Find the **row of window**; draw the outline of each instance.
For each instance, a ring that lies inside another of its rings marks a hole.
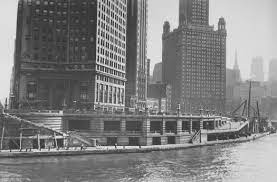
[[[124,30],[125,31],[116,30],[114,24],[108,25],[106,24],[102,21],[98,20],[98,35],[101,35],[101,37],[108,41],[117,45],[123,48],[125,48],[125,47],[126,35],[125,37],[126,31]]]
[[[109,51],[104,49],[104,48],[97,46],[97,52],[99,56],[100,59],[97,61],[101,61],[101,57],[104,58],[105,56],[105,60],[109,59],[113,61],[121,63],[125,63],[125,57],[118,56],[116,53],[112,52]]]
[[[124,86],[125,84],[125,82],[121,80],[115,78],[109,77],[102,75],[96,75],[96,80],[108,83],[119,85]]]
[[[113,86],[100,83],[97,83],[96,86],[96,102],[101,103],[119,104],[124,104],[124,99],[125,95],[124,90],[125,89],[116,87]]]
[[[97,63],[100,64],[109,66],[114,68],[115,69],[119,69],[117,70],[125,72],[126,71],[125,69],[125,65],[118,64],[117,62],[112,61],[108,59],[106,59],[98,55],[97,58]]]
[[[125,73],[120,72],[116,70],[100,65],[97,65],[96,68],[97,71],[101,71],[101,72],[109,74],[123,78],[125,78]]]

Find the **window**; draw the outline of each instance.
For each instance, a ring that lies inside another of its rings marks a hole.
[[[88,99],[88,83],[86,82],[82,82],[80,86],[80,100],[83,101],[87,101]]]
[[[31,100],[34,100],[36,98],[37,92],[37,83],[33,81],[32,82],[28,82],[27,87],[27,98]]]

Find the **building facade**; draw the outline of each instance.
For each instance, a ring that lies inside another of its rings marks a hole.
[[[146,107],[147,87],[147,38],[148,10],[147,8],[148,4],[147,0],[127,0],[128,8],[128,12],[127,17],[128,15],[127,28],[127,61],[126,65],[127,69],[126,76],[127,80],[126,87],[126,107],[139,109],[140,111]]]
[[[151,60],[149,59],[147,59],[147,85],[149,85],[150,84],[152,79],[151,76],[150,72]]]
[[[146,101],[149,101],[148,106],[150,105],[149,103],[153,103],[154,100],[157,104],[157,109],[152,111],[161,112],[171,112],[171,102],[172,88],[170,85],[161,83],[154,83],[148,85],[148,92],[147,97],[148,95],[148,100]],[[149,111],[150,110],[152,109],[148,107]]]
[[[272,59],[271,61],[270,59],[269,68],[269,79],[267,80],[272,81],[277,81],[277,71],[276,73],[277,67],[277,59]]]
[[[155,64],[153,72],[153,81],[152,79],[153,83],[162,82],[162,62],[160,63]]]
[[[126,37],[127,15],[127,0],[110,1],[92,0],[61,0],[57,1],[51,0],[19,0],[18,9],[16,44],[13,81],[11,101],[13,108],[27,108],[60,109],[66,107],[77,107],[89,109],[101,108],[106,110],[123,109],[125,101],[126,65]]]
[[[201,130],[201,141],[204,143],[211,139],[208,135],[212,135],[211,130],[215,130],[219,129],[225,125],[229,125],[232,119],[220,116],[202,115],[196,116],[180,114],[180,115],[175,114],[169,115],[151,115],[149,112],[138,115],[118,115],[98,114],[93,112],[84,114],[78,113],[76,112],[75,114],[62,112],[58,113],[25,113],[21,112],[18,116],[34,123],[42,125],[46,125],[51,128],[55,128],[55,131],[59,132],[78,131],[79,136],[85,136],[85,139],[96,139],[99,145],[106,146],[113,146],[116,144],[119,146],[143,146],[156,145],[179,144],[186,144],[190,142],[196,131]],[[47,137],[49,141],[52,137]]]
[[[252,59],[251,70],[251,74],[250,76],[253,81],[262,82],[264,81],[264,75],[263,58],[261,57],[256,57]]]
[[[226,80],[226,38],[227,34],[226,29],[226,24],[224,18],[220,18],[218,24],[218,30],[214,30],[214,26],[209,26],[209,0],[203,0],[199,1],[195,0],[180,0],[179,27],[171,32],[169,22],[165,22],[163,28],[163,76],[163,83],[172,85],[172,108],[174,111],[179,103],[181,106],[181,110],[187,112],[197,112],[200,108],[204,109],[215,110],[218,112],[225,112]]]

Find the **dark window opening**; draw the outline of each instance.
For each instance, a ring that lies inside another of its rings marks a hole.
[[[129,146],[139,146],[140,145],[139,142],[139,138],[137,137],[130,137],[129,140]]]
[[[104,131],[120,131],[120,121],[104,121]]]
[[[188,121],[183,121],[182,124],[182,131],[186,132],[184,131],[190,131],[190,122]]]
[[[27,98],[31,100],[34,100],[36,98],[37,94],[37,83],[35,82],[29,82],[27,85]]]
[[[176,133],[177,131],[177,123],[175,122],[166,122],[166,127],[165,125],[166,129],[166,132],[169,133]]]
[[[193,131],[197,131],[200,130],[200,122],[199,121],[197,122],[192,122],[192,129]]]
[[[153,137],[152,140],[152,145],[161,145],[161,138],[159,137]]]
[[[86,82],[82,82],[80,86],[80,100],[83,101],[87,101],[88,99],[88,83]]]
[[[115,146],[113,145],[117,144],[117,137],[108,137],[107,140],[107,146]]]
[[[140,121],[127,121],[126,124],[126,130],[129,131],[142,131],[142,122]]]
[[[161,133],[162,131],[162,122],[158,121],[151,121],[150,126],[150,131],[153,133]]]
[[[80,130],[89,130],[90,128],[90,121],[86,120],[81,120],[77,121],[71,120],[72,121],[68,121],[68,129],[69,131]]]
[[[173,136],[171,136],[167,138],[168,142],[168,144],[176,144],[176,138]]]

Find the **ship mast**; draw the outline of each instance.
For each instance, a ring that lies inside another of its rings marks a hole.
[[[248,111],[247,109],[248,113],[247,117],[250,118],[251,110],[251,95],[252,83],[250,79],[249,91],[248,100]]]

